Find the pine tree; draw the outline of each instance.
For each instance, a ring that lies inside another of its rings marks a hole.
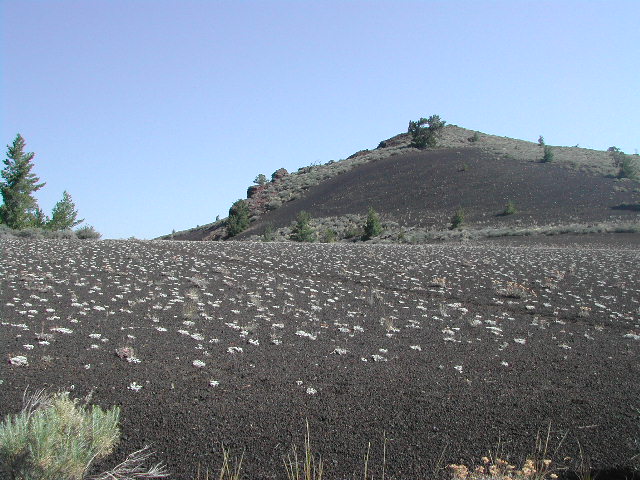
[[[314,231],[309,224],[310,220],[310,215],[305,211],[301,211],[298,215],[296,224],[293,228],[290,238],[295,241],[302,242],[313,242],[315,238]]]
[[[367,219],[364,227],[364,231],[363,240],[368,240],[381,234],[383,229],[380,220],[378,213],[374,209],[370,207],[368,213]]]
[[[47,216],[41,208],[37,207],[33,213],[30,217],[29,222],[29,226],[37,228],[45,228],[50,221],[49,217]]]
[[[78,213],[70,195],[67,191],[64,191],[62,199],[58,202],[57,202],[52,211],[52,217],[46,224],[46,228],[57,231],[58,230],[65,230],[70,229],[78,225],[84,221],[84,219],[77,220]]]
[[[0,174],[5,181],[0,182],[0,192],[3,198],[3,204],[0,208],[0,222],[14,229],[22,229],[35,224],[41,216],[36,200],[33,196],[33,193],[43,187],[46,183],[39,183],[39,178],[32,172],[34,153],[25,153],[24,148],[26,144],[22,136],[18,134],[11,146],[7,146],[7,157],[3,162],[5,167]]]

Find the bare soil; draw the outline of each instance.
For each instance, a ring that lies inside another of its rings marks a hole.
[[[387,438],[386,478],[433,478],[446,476],[436,465],[477,462],[500,442],[505,455],[518,462],[533,451],[536,435],[550,427],[552,460],[574,469],[581,447],[595,469],[634,468],[640,436],[640,364],[640,278],[637,267],[640,254],[636,245],[505,246],[498,244],[409,246],[289,244],[237,242],[38,241],[4,240],[0,242],[0,415],[19,411],[24,389],[70,390],[79,397],[93,391],[93,403],[122,406],[122,441],[108,464],[119,462],[131,451],[150,443],[176,479],[194,479],[198,468],[220,466],[222,443],[244,459],[245,479],[285,478],[283,459],[293,443],[301,445],[308,419],[314,450],[323,456],[327,478],[361,478],[366,445],[371,442],[370,470],[381,475],[383,435]],[[114,351],[123,346],[132,347],[139,362],[119,358]],[[10,359],[25,355],[29,365],[10,365]]]

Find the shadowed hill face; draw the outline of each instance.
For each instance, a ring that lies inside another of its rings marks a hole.
[[[365,214],[370,206],[377,210],[385,220],[392,220],[403,226],[443,229],[447,227],[454,211],[459,207],[465,208],[465,224],[475,227],[507,227],[636,219],[638,212],[611,208],[626,202],[635,201],[637,184],[630,183],[623,188],[613,179],[590,175],[555,165],[516,160],[474,148],[461,148],[409,153],[369,162],[309,189],[306,195],[260,217],[240,238],[262,233],[266,225],[270,224],[277,228],[289,225],[301,210],[307,211],[315,218],[340,216],[348,214]],[[518,213],[514,215],[501,215],[508,201],[514,202]]]

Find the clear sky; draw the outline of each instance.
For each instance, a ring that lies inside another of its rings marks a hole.
[[[107,238],[151,238],[225,217],[232,202],[243,197],[258,172],[269,175],[282,166],[291,171],[311,163],[342,159],[359,150],[376,147],[380,140],[405,131],[409,120],[438,113],[447,122],[493,134],[535,141],[541,133],[550,145],[576,145],[603,150],[614,145],[631,154],[640,147],[640,1],[471,1],[326,1],[56,0],[1,0],[1,145],[11,144],[18,132],[26,138],[28,150],[36,153],[34,170],[47,185],[35,195],[47,214],[67,189],[83,217]]]

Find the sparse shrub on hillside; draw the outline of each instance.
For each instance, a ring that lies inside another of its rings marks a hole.
[[[544,145],[544,150],[543,157],[541,160],[542,163],[549,163],[553,161],[554,155],[551,147],[547,145]]]
[[[271,179],[272,177],[272,182],[274,182],[279,179],[283,178],[289,174],[287,170],[285,168],[281,168],[273,172]]]
[[[75,230],[75,234],[78,239],[83,240],[96,240],[100,238],[101,234],[95,230],[93,226],[88,225]]]
[[[24,228],[19,230],[15,230],[16,236],[20,238],[31,239],[40,239],[44,238],[44,234],[41,228],[27,227],[29,228]]]
[[[257,185],[262,186],[266,184],[268,180],[267,181],[267,177],[263,174],[258,174],[254,180],[254,183]]]
[[[64,229],[66,230],[45,231],[46,238],[62,240],[72,240],[78,238],[73,230],[69,229]]]
[[[324,243],[332,243],[336,241],[337,239],[337,233],[335,230],[331,229],[325,229],[320,240]]]
[[[65,230],[70,229],[78,225],[84,221],[83,219],[77,220],[78,214],[75,205],[70,195],[67,191],[64,191],[62,199],[53,207],[51,219],[45,224],[45,228],[56,231],[59,230]]]
[[[377,147],[378,149],[382,149],[387,147],[387,142],[383,140],[384,141],[379,142],[378,146]]]
[[[636,180],[640,178],[640,162],[638,159],[626,154],[618,148],[613,146],[606,150],[610,153],[614,166],[618,171],[617,178],[627,178]]]
[[[513,215],[513,214],[517,213],[517,209],[515,203],[511,201],[508,201],[502,213],[503,216]]]
[[[364,226],[364,233],[362,239],[366,241],[381,234],[383,229],[380,220],[378,213],[374,209],[370,207],[368,211],[367,219]]]
[[[283,203],[281,199],[279,198],[275,198],[271,200],[265,205],[265,207],[267,211],[274,210],[280,207]]]
[[[298,215],[296,223],[292,230],[290,237],[292,240],[300,242],[313,242],[315,238],[315,233],[309,224],[310,220],[310,215],[305,211],[301,211]]]
[[[625,155],[620,168],[619,175],[620,178],[627,178],[635,180],[640,180],[640,160],[629,155]]]
[[[474,143],[478,141],[479,139],[479,137],[478,132],[474,132],[474,134],[470,137],[468,138],[469,142]]]
[[[458,208],[455,212],[453,216],[452,216],[450,229],[453,230],[462,226],[464,222],[465,218],[465,212],[463,208]]]
[[[429,147],[434,148],[437,144],[437,136],[441,130],[445,125],[446,122],[440,119],[439,115],[431,115],[428,119],[423,117],[416,121],[409,121],[408,133],[410,133],[412,137],[412,146],[421,149]]]
[[[348,226],[344,231],[344,237],[347,239],[352,239],[357,237],[361,237],[363,233],[360,229],[354,226]]]
[[[248,228],[250,221],[249,222],[250,210],[245,200],[237,200],[232,206],[229,211],[229,214],[227,222],[227,233],[230,238],[240,233]]]
[[[118,425],[120,411],[117,406],[105,411],[98,406],[89,407],[80,404],[77,399],[70,399],[68,393],[60,393],[50,396],[40,390],[29,397],[25,395],[23,408],[20,413],[6,416],[0,427],[0,464],[10,479],[17,480],[81,480],[87,477],[88,472],[93,463],[106,457],[112,452],[120,437]],[[98,480],[167,477],[163,467],[159,464],[144,470],[143,465],[150,455],[146,448],[129,455],[126,460],[110,471],[91,477]]]
[[[269,223],[265,228],[265,229],[262,235],[262,241],[266,242],[270,242],[274,240],[275,238],[275,230],[273,224]]]

